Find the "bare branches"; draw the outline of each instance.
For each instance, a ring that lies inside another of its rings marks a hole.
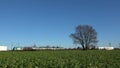
[[[76,27],[76,32],[70,35],[72,38],[74,43],[80,44],[83,48],[84,50],[89,49],[90,45],[96,44],[98,42],[97,39],[97,33],[94,28],[93,30],[93,27],[88,25],[87,25],[80,25]]]

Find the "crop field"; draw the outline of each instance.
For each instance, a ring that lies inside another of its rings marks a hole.
[[[0,52],[0,68],[120,68],[120,51],[118,50],[113,50],[109,51],[103,50],[90,50],[86,51],[78,50],[61,50],[51,51],[45,50],[47,51],[20,51],[16,52],[18,51],[4,52]]]

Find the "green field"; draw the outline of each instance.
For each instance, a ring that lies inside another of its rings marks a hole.
[[[63,50],[61,51],[27,51],[15,52],[17,51],[9,52],[0,52],[0,68],[120,68],[120,51],[118,50],[107,51],[105,50],[90,50],[86,51],[78,50]]]

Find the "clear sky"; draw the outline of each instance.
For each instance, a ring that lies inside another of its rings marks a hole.
[[[36,43],[38,47],[39,46],[49,45],[54,46],[73,47],[74,47],[72,43],[73,43],[70,37],[69,36],[70,34],[75,32],[75,28],[76,26],[81,24],[82,25],[86,24],[90,25],[94,27],[98,33],[98,38],[99,42],[98,45],[101,46],[107,46],[110,41],[112,45],[113,46],[117,47],[120,42],[120,1],[118,0],[0,0],[0,45],[6,45],[10,47],[12,43],[14,47],[15,46],[18,46],[18,43],[20,43],[20,46],[30,46]]]

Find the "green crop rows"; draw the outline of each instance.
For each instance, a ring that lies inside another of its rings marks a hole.
[[[78,50],[65,50],[59,51],[55,50],[57,51],[27,51],[15,52],[17,51],[9,52],[0,52],[0,68],[120,68],[120,51],[118,50],[109,51],[101,50],[103,51],[99,50],[90,50],[86,51]]]

